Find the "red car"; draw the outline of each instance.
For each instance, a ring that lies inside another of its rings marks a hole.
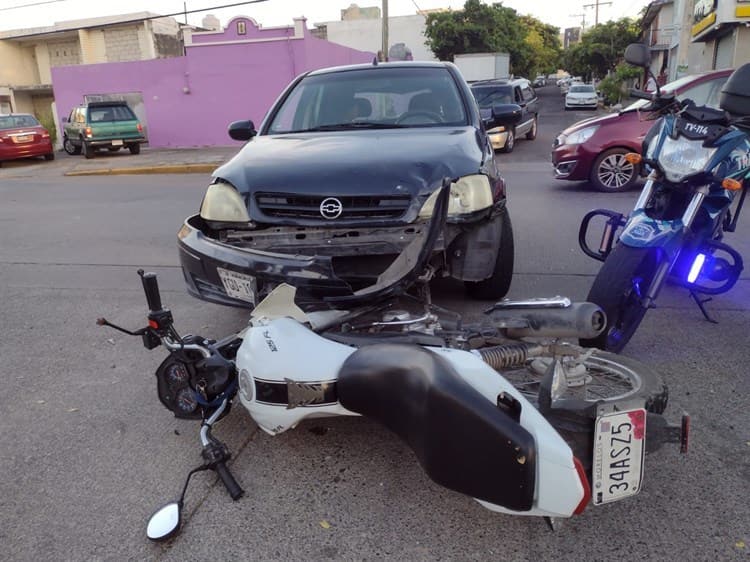
[[[49,133],[32,114],[14,114],[0,115],[0,165],[6,160],[40,156],[44,156],[45,160],[54,160],[54,152]]]
[[[605,192],[616,192],[628,190],[634,185],[638,177],[639,168],[623,159],[627,152],[640,152],[642,140],[653,124],[656,114],[640,110],[650,102],[646,100],[638,100],[617,113],[586,119],[576,123],[559,134],[553,143],[552,160],[556,179],[579,181],[589,180],[596,189]],[[728,69],[682,77],[662,87],[665,91],[675,92],[679,99],[689,98],[699,105],[707,104],[718,107],[719,93],[733,69]]]

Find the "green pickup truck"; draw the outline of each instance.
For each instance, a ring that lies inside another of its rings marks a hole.
[[[92,158],[96,150],[105,148],[113,152],[117,151],[126,146],[132,154],[140,154],[140,144],[146,142],[142,127],[132,109],[124,102],[110,101],[112,102],[92,102],[74,108],[63,124],[63,148],[69,154],[74,155],[83,153],[86,158]]]

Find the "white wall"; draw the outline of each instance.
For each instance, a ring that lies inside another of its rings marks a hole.
[[[382,47],[382,24],[380,19],[361,19],[354,20],[326,22],[328,40],[354,49],[373,52],[378,52]],[[389,47],[396,43],[404,43],[411,49],[414,60],[430,61],[437,60],[425,44],[424,30],[425,26],[425,16],[421,15],[389,17]]]

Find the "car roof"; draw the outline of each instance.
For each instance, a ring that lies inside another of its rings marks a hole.
[[[395,62],[391,62],[365,63],[330,67],[313,70],[306,74],[309,76],[315,76],[354,70],[360,70],[382,68],[413,68],[417,67],[428,68],[447,68],[454,65],[450,62],[436,61],[399,61]]]

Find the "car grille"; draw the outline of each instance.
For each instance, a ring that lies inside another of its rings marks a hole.
[[[327,199],[335,199],[341,204],[342,212],[333,220],[364,219],[394,219],[402,217],[408,209],[411,201],[410,195],[380,196],[343,196],[331,197],[327,196],[273,193],[258,193],[255,197],[259,210],[267,216],[281,218],[318,219],[324,220],[328,218],[321,213],[321,204]]]

